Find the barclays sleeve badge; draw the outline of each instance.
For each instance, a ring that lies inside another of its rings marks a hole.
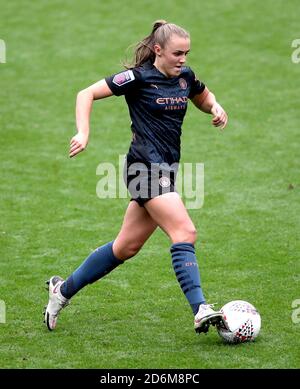
[[[133,70],[128,70],[121,73],[116,74],[113,78],[113,83],[118,86],[122,86],[136,79],[135,78],[135,77],[132,71]]]

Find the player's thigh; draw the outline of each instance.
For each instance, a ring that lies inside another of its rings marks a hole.
[[[132,256],[139,251],[139,250],[154,231],[157,227],[157,223],[153,220],[147,211],[144,207],[140,207],[136,201],[130,201],[130,202],[126,211],[121,229],[117,237],[114,242],[113,247],[113,251],[117,258],[122,259],[126,259]]]
[[[158,226],[164,230],[169,236],[173,243],[184,241],[193,243],[196,239],[196,229],[178,193],[176,192],[170,192],[154,198],[147,202],[145,206],[152,219],[156,222]]]

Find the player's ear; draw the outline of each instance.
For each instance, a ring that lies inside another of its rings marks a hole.
[[[161,54],[161,50],[162,50],[160,45],[156,43],[157,44],[154,44],[153,48],[155,55],[160,56]]]

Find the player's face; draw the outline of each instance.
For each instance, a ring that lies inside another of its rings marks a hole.
[[[168,77],[175,77],[180,75],[181,71],[181,67],[185,64],[187,55],[190,49],[190,39],[177,36],[178,35],[172,35],[170,39],[166,44],[164,48],[162,48],[158,45],[154,46],[156,57],[154,64],[156,67]]]

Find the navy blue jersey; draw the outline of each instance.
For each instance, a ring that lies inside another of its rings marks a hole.
[[[105,79],[113,94],[117,96],[124,95],[127,102],[132,123],[131,126],[133,137],[127,157],[129,161],[138,161],[146,163],[167,163],[170,165],[180,160],[180,147],[181,127],[187,108],[188,99],[193,98],[196,94],[200,94],[204,91],[205,87],[203,83],[196,79],[194,72],[188,67],[183,67],[181,73],[178,77],[168,78],[149,62],[147,62],[141,66],[110,76]]]

